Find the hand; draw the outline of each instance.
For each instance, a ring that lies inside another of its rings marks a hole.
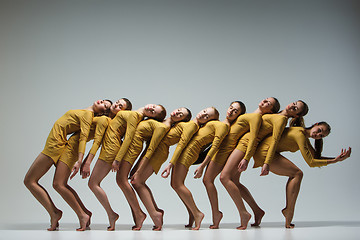
[[[139,174],[137,172],[133,174],[130,178],[130,183],[133,184],[134,184],[135,180],[136,177],[137,179],[136,175]]]
[[[262,168],[260,176],[265,176],[269,174],[269,165],[268,164],[264,164]]]
[[[79,170],[81,166],[81,162],[77,161],[74,165],[72,171],[72,175],[71,173],[70,179],[71,179],[76,175]]]
[[[90,176],[90,164],[86,162],[82,164],[80,169],[80,173],[82,177],[82,179],[84,179]]]
[[[238,167],[238,171],[241,172],[245,171],[247,169],[248,161],[246,159],[242,159],[239,164]]]
[[[164,170],[161,175],[163,178],[167,178],[170,174],[171,170],[173,166],[171,163],[164,169]]]
[[[200,178],[202,175],[203,171],[203,167],[199,166],[195,171],[194,174],[194,178]]]
[[[351,149],[349,146],[348,150],[344,149],[341,150],[341,154],[337,156],[334,160],[334,164],[336,162],[342,161],[349,157],[350,157],[351,153]]]
[[[117,172],[119,170],[120,162],[116,160],[114,160],[112,164],[112,172]]]

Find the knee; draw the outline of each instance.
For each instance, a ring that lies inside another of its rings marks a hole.
[[[25,186],[29,189],[30,189],[34,181],[32,181],[30,177],[29,178],[27,174],[24,178],[24,182],[23,180]]]
[[[205,187],[209,187],[209,186],[213,185],[213,182],[210,178],[204,177],[202,181],[205,186]]]
[[[128,185],[129,185],[128,180],[129,179],[126,179],[120,176],[117,176],[116,179],[116,181],[119,187],[122,189]]]
[[[179,183],[175,181],[171,181],[171,187],[176,191],[180,188],[180,184]]]
[[[57,181],[53,181],[53,187],[57,192],[61,192],[65,186],[63,186],[65,185]]]
[[[230,177],[229,176],[225,174],[221,174],[220,177],[220,182],[224,185],[225,185],[230,181]]]
[[[131,181],[132,186],[136,189],[139,189],[143,184],[143,183],[138,177],[134,176],[134,177]]]
[[[93,181],[91,177],[90,178],[88,182],[88,186],[93,192],[97,184]]]
[[[301,180],[302,180],[303,176],[303,171],[301,171],[300,169],[296,172],[295,177],[297,178]]]

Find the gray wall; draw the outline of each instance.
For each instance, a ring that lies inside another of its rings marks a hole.
[[[217,106],[223,119],[229,103],[233,100],[243,100],[250,112],[254,111],[259,101],[268,96],[276,96],[283,106],[300,98],[309,103],[310,111],[306,118],[307,125],[323,120],[329,121],[333,129],[331,134],[325,141],[324,156],[338,155],[342,147],[353,146],[353,156],[344,162],[319,169],[309,169],[299,153],[285,155],[304,171],[304,178],[296,210],[295,221],[332,220],[359,220],[359,212],[358,163],[359,135],[358,123],[359,59],[359,8],[355,1],[112,1],[15,1],[0,2],[0,97],[1,101],[0,148],[0,180],[1,186],[0,223],[48,222],[48,215],[22,183],[26,171],[42,149],[53,123],[69,109],[85,108],[97,99],[106,98],[115,100],[122,97],[131,98],[135,109],[149,103],[162,103],[169,111],[180,106],[187,106],[195,113],[207,106]],[[267,213],[263,221],[283,221],[280,211],[284,205],[286,178],[273,175],[259,177],[259,170],[249,168],[242,177],[242,182],[249,187],[257,201]],[[159,205],[166,211],[165,223],[183,224],[187,220],[185,208],[166,180],[153,175],[149,181]],[[119,224],[130,224],[132,220],[130,210],[122,193],[116,184],[112,172],[102,183],[114,208],[120,215]],[[93,212],[93,223],[108,223],[105,212],[87,186],[87,182],[78,176],[70,182]],[[206,214],[205,222],[211,222],[210,208],[202,181],[192,179],[193,166],[186,181],[200,209]],[[76,216],[51,186],[54,167],[40,181],[49,191],[56,205],[64,211],[63,222],[77,222]],[[221,209],[224,213],[223,222],[239,222],[235,206],[217,179]],[[149,217],[145,223],[151,223]]]

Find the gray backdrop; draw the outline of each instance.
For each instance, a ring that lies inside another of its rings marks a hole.
[[[98,99],[107,98],[114,100],[125,96],[131,99],[135,109],[150,103],[161,103],[170,111],[180,106],[189,107],[195,114],[204,107],[213,106],[218,107],[222,119],[231,100],[242,100],[250,113],[255,109],[259,101],[266,97],[276,96],[283,106],[301,98],[311,107],[306,119],[307,125],[323,120],[329,121],[333,129],[331,135],[325,139],[324,156],[336,156],[343,147],[353,146],[353,156],[344,162],[321,168],[309,168],[299,153],[285,154],[305,172],[296,210],[295,221],[360,220],[359,216],[358,157],[359,81],[359,22],[359,7],[356,1],[190,1],[21,1],[0,1],[0,97],[1,101],[0,148],[1,157],[0,166],[1,195],[0,202],[0,223],[48,222],[49,218],[46,212],[23,185],[23,178],[30,165],[42,149],[53,123],[69,109],[85,108]],[[280,211],[284,207],[286,178],[273,175],[259,178],[260,169],[249,168],[242,177],[242,182],[249,187],[258,202],[266,212],[264,221],[284,221]],[[148,182],[161,208],[165,210],[165,223],[184,224],[187,219],[186,210],[166,179],[153,175]],[[118,224],[130,224],[132,220],[128,204],[115,182],[115,175],[111,173],[102,183],[114,208],[121,215]],[[87,186],[88,182],[77,177],[69,182],[77,191],[93,214],[93,223],[107,223],[106,213]],[[199,207],[206,214],[204,222],[211,222],[210,206],[201,180],[193,180],[193,166],[186,181]],[[76,214],[52,188],[53,167],[41,180],[58,207],[64,211],[62,222],[77,222]],[[239,217],[234,204],[218,180],[216,180],[220,197],[220,207],[224,214],[223,222],[239,222]],[[149,216],[145,223],[151,224]]]

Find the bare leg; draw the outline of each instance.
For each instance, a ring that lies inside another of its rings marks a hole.
[[[214,181],[216,177],[220,173],[223,168],[223,166],[213,161],[210,161],[203,178],[203,182],[206,188],[209,199],[211,205],[212,213],[213,224],[208,228],[213,229],[217,229],[219,228],[219,224],[223,216],[222,212],[220,211],[219,210],[218,200],[218,196]]]
[[[220,180],[233,200],[238,210],[241,220],[241,224],[237,229],[241,230],[245,230],[251,217],[251,216],[247,211],[244,205],[241,194],[238,187],[237,186],[234,182],[233,180],[233,176],[235,176],[237,171],[237,167],[241,159],[243,158],[244,154],[243,152],[236,149],[230,155],[220,176]]]
[[[297,197],[300,190],[301,183],[303,176],[303,172],[294,164],[286,158],[281,155],[277,153],[275,156],[270,168],[270,171],[278,175],[283,176],[290,176],[286,185],[286,207],[282,211],[286,221],[284,226],[287,228],[294,228],[294,224],[291,223],[293,218]]]
[[[30,191],[33,195],[47,211],[49,213],[51,220],[50,219],[51,225],[47,230],[52,231],[56,230],[59,224],[58,223],[62,216],[62,211],[57,208],[54,204],[48,193],[38,182],[41,177],[49,170],[54,163],[52,159],[42,153],[40,153],[31,166],[28,171],[24,179],[24,184]]]
[[[258,205],[255,200],[252,196],[250,192],[244,185],[239,182],[241,173],[237,171],[233,177],[232,176],[232,180],[237,186],[243,199],[248,203],[254,214],[255,220],[255,222],[250,226],[256,227],[254,226],[259,226],[263,217],[265,214],[265,213]]]
[[[117,173],[116,178],[117,183],[123,192],[132,210],[134,221],[135,219],[135,226],[131,229],[136,230],[141,230],[144,221],[146,217],[146,215],[141,209],[134,190],[131,186],[128,181],[128,175],[130,171],[132,166],[129,162],[125,161],[121,161],[120,165],[119,170]]]
[[[53,184],[54,189],[56,190],[76,213],[79,219],[80,224],[80,228],[76,229],[78,231],[82,231],[86,230],[86,228],[87,224],[90,219],[90,216],[85,213],[85,212],[78,202],[78,199],[74,196],[73,191],[68,190],[70,187],[67,182],[71,172],[66,164],[60,161],[58,161],[57,166],[54,177]]]
[[[102,181],[107,175],[111,169],[110,165],[104,161],[100,159],[98,159],[91,174],[88,184],[89,188],[90,188],[106,211],[109,219],[109,223],[110,225],[107,230],[111,231],[115,230],[115,224],[119,217],[119,215],[115,212],[113,210],[110,205],[109,201],[105,192],[101,187],[100,185]]]
[[[171,180],[171,185],[181,199],[191,212],[194,217],[195,224],[194,228],[191,229],[195,230],[199,230],[202,221],[204,217],[204,215],[197,207],[195,203],[192,195],[188,188],[184,185],[184,181],[186,177],[188,170],[185,166],[180,163],[177,163],[174,167],[174,169]]]
[[[135,174],[132,183],[132,185],[138,194],[140,198],[147,210],[154,223],[155,226],[154,226],[153,230],[157,231],[161,230],[163,223],[163,213],[159,212],[156,208],[156,206],[155,201],[149,188],[145,183],[145,182],[153,173],[154,172],[152,166],[149,164],[146,165],[143,170],[145,170],[140,174]]]

